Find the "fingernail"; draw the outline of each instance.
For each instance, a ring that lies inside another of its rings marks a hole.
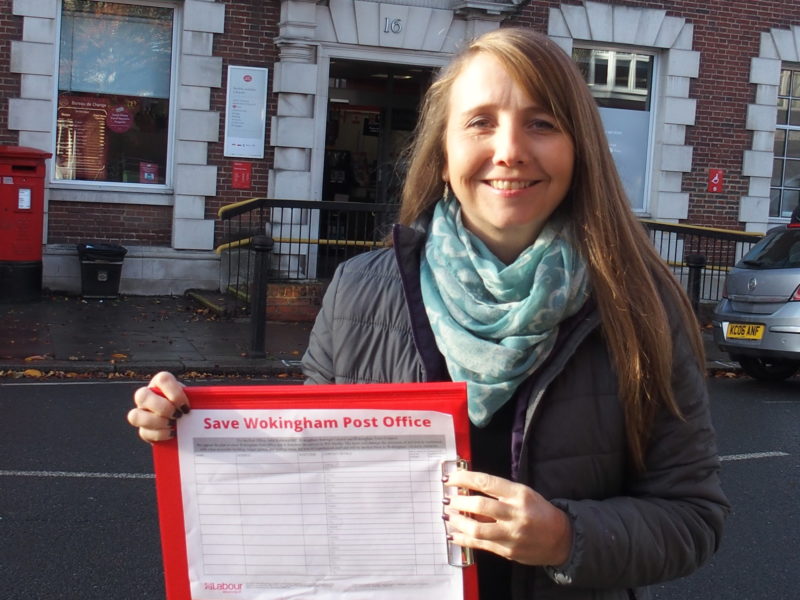
[[[172,416],[173,421],[174,420],[182,417],[184,413],[179,410],[175,410],[175,411]]]
[[[175,427],[177,423],[175,419],[170,419],[168,422],[169,426],[171,427]]]
[[[448,497],[444,497],[442,500],[442,504],[447,505],[451,504],[450,503],[450,498]]]
[[[449,541],[453,541],[454,538],[453,537],[451,534],[447,534],[446,538],[448,542]]]
[[[442,514],[442,519],[445,521],[449,521],[449,514],[445,513]]]
[[[187,405],[182,405],[180,408],[180,409],[183,413],[184,414],[188,414],[190,411],[191,410],[189,406]]]
[[[174,438],[176,436],[176,432],[174,429],[170,429],[169,432],[169,436],[170,438]]]
[[[441,479],[442,482],[445,483],[449,480],[449,476],[447,475],[443,475]]]

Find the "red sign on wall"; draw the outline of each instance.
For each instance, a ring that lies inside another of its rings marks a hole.
[[[723,191],[723,187],[724,171],[720,169],[709,169],[707,191],[714,193],[719,193]]]
[[[234,189],[251,189],[251,163],[243,162],[232,162],[232,180],[231,184]]]

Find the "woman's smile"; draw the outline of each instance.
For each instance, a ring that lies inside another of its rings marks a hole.
[[[533,181],[507,180],[489,180],[485,182],[495,189],[502,190],[518,190],[527,188],[535,184],[537,182]]]

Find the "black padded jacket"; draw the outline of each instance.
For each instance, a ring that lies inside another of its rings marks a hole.
[[[511,586],[513,600],[626,600],[651,598],[647,585],[687,575],[704,563],[717,549],[729,506],[721,489],[715,435],[710,418],[705,376],[691,353],[687,336],[679,328],[672,330],[674,353],[673,391],[684,418],[680,420],[663,410],[657,417],[646,454],[646,470],[640,474],[632,469],[628,456],[623,412],[617,392],[617,381],[603,336],[598,313],[589,302],[583,311],[560,326],[558,340],[546,363],[517,390],[512,442],[512,478],[531,487],[568,514],[574,531],[571,558],[556,570],[514,564]],[[444,361],[436,346],[419,290],[419,257],[426,233],[418,229],[394,226],[394,248],[364,253],[339,266],[328,288],[302,363],[308,383],[372,383],[440,381],[449,379]]]

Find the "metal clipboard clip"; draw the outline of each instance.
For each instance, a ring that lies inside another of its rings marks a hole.
[[[474,562],[474,558],[472,549],[459,546],[448,540],[447,542],[448,564],[457,567],[470,567]],[[442,462],[442,475],[447,477],[451,473],[458,470],[469,470],[469,464],[467,460],[460,458],[455,459]],[[468,489],[455,487],[443,485],[443,492],[445,497],[470,494]],[[447,521],[443,521],[445,528],[446,537],[449,534]]]

